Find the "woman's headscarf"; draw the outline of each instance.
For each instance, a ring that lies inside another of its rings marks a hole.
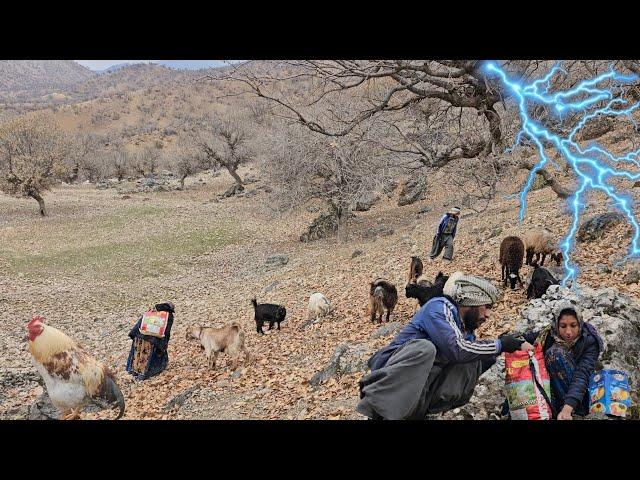
[[[597,339],[600,351],[604,351],[604,346],[602,340],[592,324],[584,323],[580,307],[568,301],[559,301],[553,309],[553,319],[548,326],[543,329],[538,336],[535,343],[539,343],[543,346],[549,335],[552,335],[556,344],[568,350],[572,348],[580,337],[584,329],[585,329]],[[574,314],[579,324],[579,332],[575,339],[569,342],[565,340],[560,336],[558,328],[559,321],[562,313],[568,311]]]

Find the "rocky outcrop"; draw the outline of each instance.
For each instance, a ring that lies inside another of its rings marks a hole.
[[[361,195],[356,201],[353,209],[356,211],[368,211],[372,207],[375,202],[379,200],[380,196],[372,192],[368,192]]]
[[[366,344],[356,345],[345,343],[337,347],[325,368],[313,376],[309,383],[314,386],[320,385],[326,382],[333,377],[338,377],[343,374],[347,374],[359,372],[365,372],[368,368],[367,363],[374,351],[373,347]]]
[[[416,178],[410,180],[406,182],[401,191],[400,196],[398,200],[398,206],[402,206],[409,205],[418,201],[424,199],[426,191],[426,182],[421,178]]]
[[[597,215],[591,218],[581,225],[577,233],[576,238],[577,242],[591,242],[601,237],[604,233],[606,231],[613,226],[625,221],[625,217],[621,213],[615,212],[611,212],[603,214]]]
[[[372,333],[371,337],[375,339],[386,336],[392,335],[398,332],[403,328],[403,324],[400,322],[391,322],[382,326]]]
[[[307,242],[329,237],[336,233],[339,225],[337,216],[332,212],[326,212],[317,217],[309,227],[305,233],[300,236],[300,242]],[[356,215],[349,213],[347,218],[351,218]]]

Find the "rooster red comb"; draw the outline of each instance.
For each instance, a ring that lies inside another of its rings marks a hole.
[[[33,317],[32,320],[28,322],[27,328],[29,328],[33,326],[38,323],[44,323],[45,318],[39,315],[37,315]]]

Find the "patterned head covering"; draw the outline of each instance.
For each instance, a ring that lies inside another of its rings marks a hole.
[[[584,321],[580,307],[566,300],[560,300],[553,308],[553,317],[549,325],[540,331],[535,343],[544,344],[550,334],[556,343],[569,351],[581,336],[582,332],[585,330],[591,335],[596,338],[600,352],[604,351],[604,344],[602,339],[593,325]],[[561,313],[566,310],[571,310],[575,315],[579,324],[579,332],[577,337],[573,341],[568,342],[561,338],[558,331],[558,325]]]
[[[460,306],[470,306],[493,305],[497,300],[499,296],[499,291],[491,282],[483,278],[464,274],[458,271],[452,274],[443,289],[443,293],[453,298]]]

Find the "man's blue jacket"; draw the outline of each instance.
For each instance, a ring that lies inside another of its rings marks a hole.
[[[465,363],[483,360],[483,371],[494,362],[496,356],[500,354],[502,346],[500,340],[478,341],[473,332],[465,332],[457,307],[450,297],[435,297],[425,303],[406,326],[399,332],[390,344],[377,352],[369,361],[369,366],[372,371],[384,366],[392,354],[409,340],[418,339],[426,339],[432,342],[436,347],[438,354],[448,362],[455,363]]]

